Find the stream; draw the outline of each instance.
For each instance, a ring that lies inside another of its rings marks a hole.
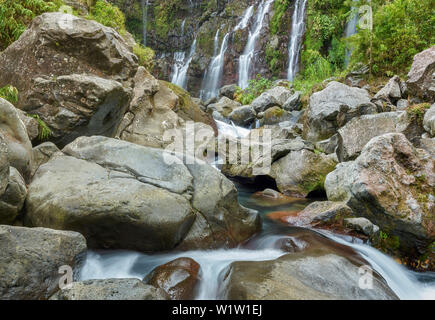
[[[158,254],[145,254],[128,251],[90,251],[79,275],[80,280],[119,278],[135,278],[142,279],[156,267],[181,257],[190,257],[199,263],[201,267],[199,288],[197,288],[196,299],[203,300],[225,299],[225,285],[222,279],[226,270],[233,261],[262,261],[273,260],[289,252],[280,249],[279,242],[287,237],[298,228],[283,225],[266,217],[268,213],[276,211],[301,210],[313,200],[309,200],[276,206],[266,206],[260,201],[252,197],[253,192],[260,191],[256,187],[242,185],[236,182],[235,183],[239,191],[239,201],[242,205],[259,211],[263,218],[263,227],[262,232],[246,243],[234,249],[223,249],[204,251],[173,252]],[[418,273],[408,270],[386,255],[354,238],[335,235],[329,232],[305,229],[305,232],[312,232],[327,238],[335,242],[352,248],[368,262],[376,272],[384,278],[389,286],[400,299],[412,300],[435,299],[435,273]]]

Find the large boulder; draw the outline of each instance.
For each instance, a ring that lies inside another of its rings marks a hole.
[[[62,274],[59,269],[67,265],[73,269],[79,266],[82,259],[86,252],[86,242],[83,236],[76,232],[62,231],[58,231],[41,228],[28,228],[4,226],[0,226],[0,299],[24,300],[33,299],[38,300],[47,299],[51,296],[58,290]]]
[[[190,258],[179,258],[175,260],[167,263],[154,269],[151,273],[147,275],[144,281],[149,284],[165,291],[172,300],[193,300],[196,294],[195,289],[199,279],[200,266],[197,262]]]
[[[435,226],[434,222],[435,206],[434,196],[435,178],[434,169],[435,159],[422,149],[415,149],[402,133],[390,133],[372,139],[363,149],[360,156],[354,161],[338,164],[337,169],[326,177],[325,187],[329,201],[342,201],[352,208],[356,215],[368,218],[372,222],[376,224],[385,232],[399,238],[401,251],[411,255],[418,255],[423,253],[429,244],[435,240]]]
[[[55,229],[80,231],[87,239],[89,246],[96,248],[106,248],[131,249],[147,252],[152,252],[172,249],[178,246],[188,249],[192,247],[206,248],[224,245],[233,246],[253,235],[260,227],[258,214],[242,207],[237,203],[237,192],[233,184],[211,166],[195,161],[185,165],[180,159],[163,150],[145,147],[118,140],[102,137],[81,137],[63,149],[63,154],[57,154],[38,169],[29,188],[25,225],[50,227]]]
[[[414,58],[413,63],[410,71],[408,74],[408,79],[406,83],[411,96],[414,96],[424,100],[424,101],[435,102],[435,46],[432,47],[418,54]]]
[[[32,161],[32,146],[23,123],[16,108],[6,100],[0,98],[0,133],[4,142],[6,143],[8,150],[8,160],[10,165],[18,170],[25,179],[29,179]]]
[[[328,242],[320,245],[308,243],[304,239],[302,243],[305,249],[296,248],[291,254],[287,254],[275,260],[251,262],[236,262],[232,263],[224,278],[227,285],[225,289],[226,298],[233,300],[359,300],[396,300],[396,296],[381,277],[374,272],[372,280],[373,287],[369,290],[360,286],[361,274],[365,274],[365,270],[360,268],[368,263],[355,256],[354,252],[339,247]],[[301,243],[301,239],[296,238],[295,243]]]
[[[28,94],[32,89],[34,79],[45,76],[53,78],[65,75],[78,74],[87,74],[122,82],[130,80],[136,72],[138,59],[130,50],[129,46],[115,30],[104,26],[95,21],[82,18],[58,12],[45,13],[35,18],[29,28],[22,34],[20,38],[0,54],[0,87],[10,84],[16,87],[20,93],[17,107],[21,109],[24,105],[28,105]]]
[[[60,151],[57,146],[50,142],[45,142],[33,148],[33,162],[31,172],[31,176],[33,177],[39,167],[49,161],[50,158],[56,153]]]
[[[236,84],[229,84],[231,85],[226,85],[221,88],[220,88],[219,92],[220,96],[224,96],[228,98],[233,100],[237,91],[238,87]]]
[[[394,77],[390,79],[386,85],[374,96],[374,99],[378,99],[391,102],[391,103],[395,104],[398,100],[402,98],[401,80],[399,76],[394,76]]]
[[[101,135],[114,137],[122,118],[128,107],[130,95],[120,82],[93,76],[73,74],[54,78],[42,77],[33,79],[32,86],[27,93],[27,97],[22,105],[22,109],[29,113],[38,115],[51,131],[50,140],[61,147],[84,135]]]
[[[195,121],[195,130],[199,130],[208,126],[212,136],[214,135],[215,123],[211,116],[202,111],[200,107],[194,102],[187,93],[180,88],[165,82],[156,80],[145,68],[140,67],[135,75],[134,80],[133,97],[128,110],[123,119],[118,129],[117,135],[120,139],[145,146],[160,148],[164,148],[171,143],[170,139],[165,139],[165,133],[171,130],[178,130],[184,139],[185,134],[185,126],[187,121]]]
[[[222,116],[227,117],[237,108],[241,107],[242,105],[238,102],[230,99],[224,96],[220,98],[218,102],[211,104],[207,106],[207,110],[211,111],[215,111],[219,112]]]
[[[435,137],[435,104],[433,104],[430,109],[426,111],[426,113],[424,117],[423,124],[426,131],[433,137]]]
[[[27,189],[26,184],[24,180],[20,174],[14,167],[10,167],[10,173],[8,179],[8,183],[4,193],[0,193],[0,224],[12,224],[20,214],[22,209],[23,208],[27,193]]]
[[[276,97],[272,95],[267,92],[264,92],[251,103],[252,108],[258,113],[263,112],[268,109],[274,107],[278,106],[279,107],[281,106],[279,102]]]
[[[229,119],[239,126],[248,127],[254,123],[256,119],[256,113],[254,109],[249,105],[245,105],[247,106],[242,106],[234,109],[229,115]]]
[[[388,133],[403,133],[411,142],[417,142],[421,137],[423,131],[419,124],[405,111],[399,112],[387,112],[370,115],[365,115],[360,117],[354,118],[343,127],[338,130],[338,142],[337,155],[340,162],[348,161],[356,158],[364,147],[372,138]]]
[[[272,164],[272,168],[270,176],[275,179],[279,191],[287,195],[301,197],[305,197],[312,192],[318,191],[322,191],[324,187],[324,182],[327,175],[329,173],[335,169],[336,163],[334,157],[330,155],[320,154],[304,148],[304,149],[292,151],[287,155]]]
[[[309,106],[306,119],[306,127],[304,131],[304,136],[311,141],[317,141],[327,139],[336,133],[339,127],[343,126],[354,117],[366,114],[376,113],[377,107],[370,101],[371,97],[366,90],[354,87],[350,87],[339,82],[331,81],[324,90],[313,94],[310,98]]]
[[[131,300],[167,300],[167,296],[162,290],[146,284],[138,279],[106,279],[104,280],[90,280],[82,282],[74,282],[66,286],[51,297],[50,300]]]

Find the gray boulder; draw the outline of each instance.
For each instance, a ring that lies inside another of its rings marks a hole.
[[[272,107],[278,106],[279,107],[280,105],[276,97],[272,95],[267,92],[264,92],[251,103],[251,105],[256,112],[258,113],[263,112],[268,109]]]
[[[413,130],[416,125],[412,119],[408,115],[404,110],[400,112],[387,112],[371,115],[366,115],[353,119],[344,126],[338,130],[338,142],[337,155],[340,162],[352,160],[356,158],[364,147],[372,138],[388,133],[404,133],[411,142],[415,139],[420,139],[421,133],[421,129]]]
[[[295,93],[289,98],[287,100],[282,106],[283,109],[287,111],[296,111],[300,110],[302,106],[301,99],[301,92],[298,91]]]
[[[54,143],[62,147],[71,142],[79,136],[101,135],[114,137],[122,118],[128,107],[130,95],[120,82],[92,76],[74,74],[65,76],[60,76],[54,79],[48,78],[37,78],[33,80],[32,88],[27,91],[27,98],[21,107],[29,113],[38,115],[50,129],[52,134],[50,138]]]
[[[50,300],[167,300],[167,296],[164,291],[147,284],[138,279],[108,279],[104,280],[91,280],[80,282],[74,282],[66,286],[51,297]]]
[[[413,63],[410,71],[408,74],[408,79],[406,83],[410,95],[411,95],[432,103],[435,102],[435,79],[434,75],[435,69],[435,46],[432,47],[414,56]]]
[[[229,119],[235,123],[236,125],[241,126],[247,127],[249,126],[255,121],[256,117],[256,113],[254,109],[249,105],[239,107],[233,110],[229,115]]]
[[[424,127],[427,132],[433,137],[435,137],[435,104],[433,104],[430,109],[426,111],[423,122]]]
[[[33,177],[39,167],[49,161],[50,158],[56,153],[60,151],[57,146],[50,142],[45,142],[33,148],[33,160],[31,172],[31,177]]]
[[[59,288],[60,279],[62,275],[59,272],[59,267],[68,266],[73,269],[79,267],[81,261],[86,251],[86,242],[83,236],[76,232],[64,231],[58,231],[40,228],[28,228],[5,226],[0,226],[0,278],[0,299],[11,300],[43,300],[47,299],[55,293]]]
[[[10,171],[8,179],[7,186],[3,193],[0,193],[0,224],[12,224],[16,219],[19,215],[23,207],[25,199],[26,199],[27,191],[26,183],[18,171],[14,167],[10,167]]]
[[[402,98],[401,84],[401,80],[399,76],[396,75],[388,81],[388,82],[374,97],[374,99],[381,99],[386,101],[390,101],[394,104],[400,99]]]
[[[338,128],[342,126],[352,118],[360,115],[376,113],[377,108],[374,104],[370,102],[371,99],[369,94],[366,90],[348,86],[339,82],[331,81],[324,90],[314,93],[310,98],[309,109],[308,107],[306,126],[304,136],[311,141],[318,141],[327,139],[336,133]]]
[[[404,135],[399,133],[390,133],[372,139],[363,149],[360,156],[354,161],[339,164],[336,169],[326,177],[325,187],[329,201],[344,201],[359,217],[365,217],[391,235],[399,237],[401,251],[407,254],[417,256],[423,253],[428,245],[435,240],[435,232],[433,226],[433,219],[435,207],[434,197],[435,177],[434,171],[435,161],[426,151],[414,148]]]
[[[292,91],[282,86],[276,86],[271,89],[267,90],[266,93],[267,94],[275,98],[279,106],[282,107],[290,98],[294,97]]]
[[[379,232],[380,231],[379,227],[370,222],[371,221],[365,218],[347,218],[345,219],[344,220],[344,225],[349,228],[363,233],[364,234],[370,237],[376,236]]]
[[[229,85],[224,86],[219,90],[219,94],[233,100],[238,87],[236,84],[231,84]]]
[[[222,116],[227,117],[237,108],[241,107],[242,105],[238,102],[230,99],[224,96],[216,103],[214,103],[207,106],[207,110],[210,110],[219,112]]]
[[[258,214],[240,206],[237,201],[237,192],[233,184],[211,166],[195,162],[186,165],[178,158],[160,149],[148,148],[122,141],[103,137],[82,137],[65,147],[62,154],[57,154],[38,169],[29,188],[27,204],[26,226],[43,226],[62,230],[66,229],[81,232],[87,239],[89,246],[99,248],[131,249],[146,252],[152,252],[172,249],[178,246],[188,249],[192,246],[207,248],[226,245],[233,246],[253,235],[260,228]],[[116,224],[116,230],[110,227]]]
[[[7,156],[9,164],[17,169],[25,179],[28,179],[30,175],[30,170],[32,162],[32,146],[23,123],[16,108],[6,100],[0,98],[0,133],[4,142],[6,143],[8,150]]]

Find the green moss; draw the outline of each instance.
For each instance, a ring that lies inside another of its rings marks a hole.
[[[124,15],[119,8],[103,0],[98,0],[95,4],[91,9],[89,15],[85,18],[92,20],[94,20],[108,27],[114,28],[116,30],[122,35],[126,33],[125,24],[125,19]]]
[[[274,3],[274,14],[271,19],[270,22],[270,31],[271,35],[274,35],[287,32],[288,26],[290,25],[289,21],[285,21],[286,19],[285,18],[288,11],[286,10],[289,8],[290,4],[290,0],[276,0]]]
[[[149,71],[153,70],[155,53],[151,48],[145,47],[139,44],[135,44],[137,45],[133,47],[133,50],[134,54],[138,57],[139,61],[139,65],[143,66]]]

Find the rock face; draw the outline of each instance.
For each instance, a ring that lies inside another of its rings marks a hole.
[[[39,167],[47,162],[55,153],[60,151],[57,147],[57,146],[50,142],[45,142],[33,148],[33,162],[32,166],[31,175],[33,177]]]
[[[420,139],[422,132],[421,128],[415,128],[419,127],[407,114],[404,110],[400,112],[386,112],[378,114],[361,116],[361,117],[354,118],[343,127],[338,130],[338,142],[337,155],[340,162],[348,161],[356,158],[364,147],[372,138],[388,133],[404,133],[410,141],[414,141],[416,139]]]
[[[0,226],[0,275],[0,299],[7,299],[20,300],[33,299],[38,300],[43,299],[47,299],[55,293],[59,288],[59,281],[62,274],[59,273],[59,268],[66,265],[74,269],[80,261],[86,250],[86,242],[83,236],[75,232],[58,231],[40,228],[31,229],[18,227]]]
[[[0,193],[0,223],[5,224],[12,224],[16,219],[19,215],[24,204],[26,198],[27,192],[26,184],[24,180],[18,171],[14,167],[10,167],[10,173],[8,179],[8,183],[4,193]]]
[[[74,282],[59,291],[50,298],[50,300],[167,300],[166,295],[162,290],[146,284],[137,279],[108,279],[104,280],[90,280],[82,282]]]
[[[335,169],[336,163],[333,157],[322,154],[318,154],[306,149],[302,149],[298,151],[292,151],[286,156],[273,163],[270,176],[275,179],[279,190],[283,193],[289,195],[302,197],[306,197],[310,192],[323,190],[323,186],[326,175]]]
[[[339,164],[336,170],[328,175],[325,182],[325,188],[330,201],[344,201],[359,216],[365,217],[380,227],[385,232],[399,237],[401,250],[410,254],[424,252],[426,248],[435,238],[434,209],[435,211],[434,194],[435,178],[434,171],[435,159],[422,149],[415,149],[402,133],[391,133],[374,138],[366,145],[358,158],[354,161]]]
[[[224,96],[217,102],[209,105],[208,105],[207,109],[212,111],[216,111],[220,113],[222,116],[227,117],[237,108],[241,107],[242,105],[238,102],[230,99]]]
[[[229,115],[229,119],[235,123],[236,125],[246,127],[250,126],[255,120],[256,118],[256,113],[253,108],[249,105],[245,105],[247,106],[238,107],[233,110]]]
[[[58,12],[54,13],[45,13],[35,18],[28,30],[23,33],[20,39],[7,48],[0,56],[0,87],[10,84],[16,87],[20,93],[19,101],[17,107],[21,109],[27,103],[28,91],[32,89],[33,80],[42,76],[55,77],[74,74],[87,74],[122,82],[132,78],[136,72],[137,66],[137,58],[130,50],[128,45],[117,32],[94,21]]]
[[[83,135],[102,135],[110,137],[114,136],[123,116],[127,109],[130,98],[129,92],[119,82],[92,76],[74,74],[51,79],[47,77],[33,79],[32,87],[27,93],[27,98],[22,107],[28,113],[38,115],[50,129],[52,134],[50,138],[53,142],[62,147]]]
[[[406,83],[409,90],[410,95],[418,97],[426,101],[435,102],[435,75],[434,77],[435,69],[435,46],[434,46],[416,55],[413,62],[410,72],[408,74],[408,80]]]
[[[16,108],[6,100],[0,98],[0,132],[2,139],[6,144],[8,149],[8,161],[11,166],[16,168],[22,175],[26,179],[28,179],[30,174],[30,169],[32,161],[32,146],[23,123]]]
[[[162,150],[144,147],[113,139],[102,137],[81,137],[65,148],[64,155],[58,154],[38,169],[29,188],[27,203],[26,225],[47,227],[81,232],[87,239],[89,246],[99,248],[115,248],[130,249],[149,252],[173,249],[177,246],[189,249],[193,246],[208,248],[223,245],[233,246],[253,235],[260,227],[258,214],[242,207],[237,203],[237,192],[233,184],[213,168],[205,164],[196,163],[184,165],[181,160]]]
[[[386,85],[374,96],[374,99],[381,99],[387,101],[391,101],[392,103],[396,103],[402,97],[401,82],[401,81],[399,76],[394,76],[394,77],[390,79]]]
[[[322,247],[314,250],[310,249],[285,255],[275,260],[260,262],[236,262],[231,265],[227,273],[227,279],[226,298],[233,300],[345,300],[366,300],[370,299],[381,300],[398,299],[388,287],[384,280],[375,275],[373,279],[373,290],[362,290],[359,285],[361,261],[356,261],[350,254]]]
[[[317,141],[327,139],[336,133],[339,128],[348,122],[351,118],[362,115],[375,113],[377,108],[374,104],[370,102],[370,95],[366,90],[348,86],[338,82],[331,81],[324,90],[313,94],[310,98],[309,106],[307,114],[306,125],[304,136],[311,141]]]
[[[435,137],[435,105],[434,103],[428,111],[427,110],[423,122],[425,130],[433,137]]]
[[[200,265],[192,259],[188,258],[179,258],[175,260],[158,267],[151,272],[144,280],[144,281],[153,286],[160,288],[166,292],[172,300],[192,300],[195,296],[195,287],[199,279],[198,277]]]

